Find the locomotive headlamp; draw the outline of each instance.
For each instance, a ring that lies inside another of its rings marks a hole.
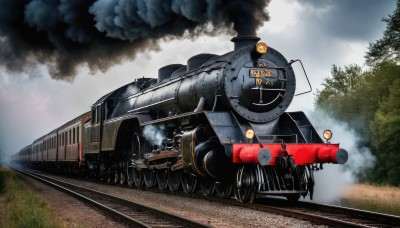
[[[332,132],[330,130],[326,130],[323,132],[323,136],[328,143],[328,140],[330,140],[332,136]]]
[[[256,46],[256,50],[259,54],[263,54],[266,53],[268,49],[267,45],[263,42],[259,42]]]
[[[249,141],[253,139],[255,134],[254,131],[255,130],[249,129],[246,131],[246,137]]]

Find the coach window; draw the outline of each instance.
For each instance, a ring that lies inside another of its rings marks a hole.
[[[68,145],[71,145],[72,139],[71,141],[71,137],[72,135],[71,130],[69,130],[69,141]]]
[[[93,125],[96,121],[95,118],[96,120],[96,116],[95,109],[96,111],[95,107],[92,107],[92,110],[91,117],[92,115],[91,122]]]
[[[76,137],[75,130],[77,129],[73,128],[73,144],[75,144],[75,135]]]
[[[79,125],[77,128],[77,141],[79,144]]]
[[[101,106],[99,104],[96,108],[96,123],[99,123],[100,121],[101,116],[100,113],[101,115],[100,110]]]

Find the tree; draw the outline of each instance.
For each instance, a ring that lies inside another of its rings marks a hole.
[[[367,53],[366,58],[367,64],[371,65],[375,65],[377,63],[388,60],[393,60],[399,63],[400,61],[400,0],[397,0],[396,9],[393,13],[386,18],[381,19],[388,24],[382,38],[378,40],[374,43],[370,43],[369,50]]]
[[[379,108],[376,113],[374,119],[371,123],[372,143],[375,149],[379,151],[378,156],[378,165],[374,177],[378,182],[387,182],[393,185],[400,185],[400,176],[398,175],[400,172],[400,150],[399,152],[400,144],[400,78],[397,78],[389,88],[390,93],[387,99],[380,103]]]
[[[368,127],[364,120],[363,116],[359,116],[362,106],[360,105],[354,105],[362,103],[362,97],[356,95],[358,94],[362,86],[365,76],[360,67],[356,65],[345,66],[344,69],[333,64],[331,71],[331,77],[325,78],[323,84],[324,88],[321,90],[317,90],[315,102],[316,106],[326,111],[335,118],[350,123],[359,132],[365,131]]]

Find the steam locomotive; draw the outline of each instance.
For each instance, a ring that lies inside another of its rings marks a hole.
[[[201,54],[194,56],[187,61],[187,65],[174,64],[165,66],[159,69],[157,79],[149,78],[140,78],[107,94],[94,103],[89,112],[85,113],[37,140],[14,156],[15,160],[33,167],[68,173],[84,173],[110,182],[139,187],[167,189],[174,191],[181,189],[187,193],[199,190],[206,195],[216,194],[221,197],[230,197],[233,193],[240,202],[252,202],[254,198],[269,195],[283,196],[295,201],[308,195],[312,198],[314,185],[313,172],[322,168],[323,163],[345,164],[349,154],[337,144],[332,144],[328,141],[332,133],[328,130],[324,132],[325,143],[320,137],[303,112],[285,112],[295,94],[296,80],[292,65],[293,61],[288,62],[282,54],[265,44],[257,37],[236,37],[232,39],[235,46],[234,50],[223,55]]]

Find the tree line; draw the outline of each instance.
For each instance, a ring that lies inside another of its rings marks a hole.
[[[333,65],[330,77],[324,79],[322,90],[317,90],[315,98],[315,106],[328,112],[334,118],[348,123],[360,135],[363,140],[356,143],[360,146],[366,146],[370,148],[376,157],[377,161],[374,169],[370,170],[368,174],[362,177],[362,180],[376,183],[400,186],[400,141],[400,0],[397,0],[395,12],[382,20],[388,24],[382,38],[373,43],[370,43],[368,50],[365,56],[366,70],[357,65],[350,65],[342,67]]]

